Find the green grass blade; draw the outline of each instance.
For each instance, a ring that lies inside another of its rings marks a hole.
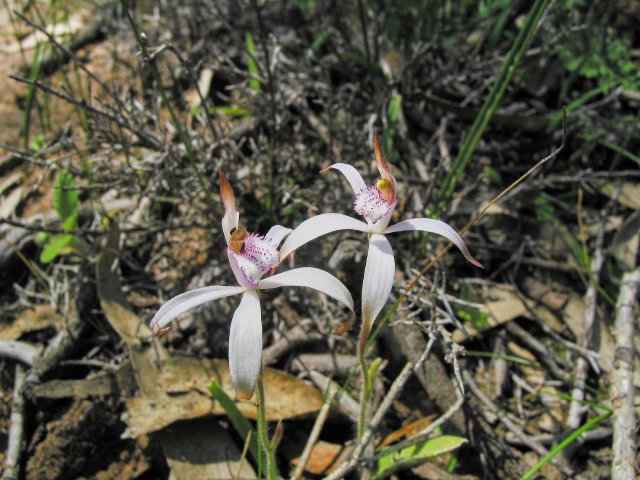
[[[476,147],[493,114],[497,109],[514,73],[529,45],[536,31],[541,19],[551,0],[536,0],[526,18],[524,26],[520,31],[503,64],[480,111],[476,117],[470,131],[453,163],[452,167],[438,193],[439,204],[436,208],[437,213],[441,211],[442,204],[452,196],[458,182],[467,166]]]
[[[247,32],[245,36],[245,42],[248,54],[247,59],[247,65],[249,73],[249,87],[253,90],[259,92],[261,89],[260,77],[260,73],[255,60],[256,56],[256,49],[253,37],[250,32]]]
[[[611,415],[611,411],[600,415],[592,419],[576,430],[556,446],[533,467],[520,478],[520,480],[528,480],[534,476],[542,467],[574,441],[583,433],[591,429]]]
[[[36,88],[34,85],[29,85],[27,91],[27,98],[24,116],[24,149],[29,152],[30,142],[31,116],[35,100]],[[44,52],[44,47],[42,43],[38,43],[34,59],[29,76],[29,80],[35,81],[39,78]]]
[[[229,419],[238,433],[246,443],[248,434],[252,435],[249,441],[249,452],[259,466],[263,465],[263,459],[258,445],[256,432],[247,418],[240,412],[235,403],[226,393],[220,384],[214,379],[209,386],[209,390],[216,401],[218,401],[227,414]],[[261,467],[259,470],[263,470]]]

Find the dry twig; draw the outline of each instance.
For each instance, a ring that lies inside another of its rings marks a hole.
[[[0,358],[8,358],[19,361],[30,366],[33,364],[34,359],[38,353],[38,349],[25,342],[15,341],[0,341]]]
[[[317,416],[310,434],[298,464],[294,472],[291,477],[291,480],[297,480],[301,479],[314,447],[317,441],[328,416],[331,407],[339,391],[335,384],[329,384],[329,391],[320,411]]]
[[[23,369],[20,365],[16,365],[14,387],[7,450],[4,466],[5,468],[2,478],[6,480],[13,480],[19,477],[20,454],[23,436],[24,416],[24,406],[23,389],[25,377]]]
[[[416,362],[407,362],[405,366],[389,389],[387,394],[376,411],[367,428],[354,447],[353,451],[348,461],[344,463],[324,480],[337,480],[341,479],[355,468],[356,468],[362,455],[395,399],[399,394],[413,372],[421,366],[428,356],[437,336],[432,335],[429,340],[426,347]]]
[[[634,354],[634,308],[637,302],[636,296],[640,283],[640,267],[627,273],[623,276],[619,295],[616,306],[615,329],[616,345],[614,357],[614,367],[611,373],[611,383],[610,392],[613,405],[613,460],[611,470],[613,480],[633,480],[636,476],[637,469],[636,462],[636,422],[634,406],[633,358]]]

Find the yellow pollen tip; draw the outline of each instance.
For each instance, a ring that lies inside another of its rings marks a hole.
[[[389,192],[391,188],[391,182],[387,179],[381,179],[376,183],[376,187],[380,192],[385,193],[385,194]]]

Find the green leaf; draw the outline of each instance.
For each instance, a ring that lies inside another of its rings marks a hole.
[[[54,187],[54,207],[63,222],[66,225],[67,220],[71,218],[77,218],[78,193],[74,189],[76,186],[72,176],[69,172],[62,170],[58,175]],[[75,227],[75,219],[72,225],[65,229],[71,229]]]
[[[73,242],[74,236],[70,234],[59,234],[51,237],[47,242],[40,256],[40,262],[45,263],[49,263],[55,259],[59,255],[63,249],[67,247]]]
[[[209,113],[213,114],[217,114],[233,116],[247,116],[252,114],[248,109],[239,107],[218,106],[216,107],[212,107],[208,109]]]
[[[397,470],[411,468],[426,462],[431,458],[446,453],[451,452],[467,442],[467,438],[451,435],[444,435],[427,440],[416,445],[410,446],[383,456],[378,460],[374,479],[377,480],[387,477]]]
[[[249,433],[251,436],[249,442],[249,452],[258,465],[262,464],[263,459],[258,444],[258,437],[256,431],[253,429],[251,424],[244,415],[240,412],[235,403],[225,392],[221,385],[214,379],[208,389],[216,401],[218,401],[227,414],[231,422],[238,433],[246,443]]]

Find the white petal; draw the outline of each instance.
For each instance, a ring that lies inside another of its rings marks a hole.
[[[348,164],[342,163],[337,163],[328,167],[321,172],[323,173],[331,169],[335,169],[341,172],[346,178],[350,184],[355,193],[357,194],[361,191],[367,187],[364,180],[357,170],[352,166]]]
[[[150,322],[150,327],[154,334],[164,328],[174,319],[179,315],[189,310],[206,302],[238,294],[246,290],[242,287],[238,286],[212,286],[192,290],[174,297],[168,301],[159,309]]]
[[[262,348],[262,330],[260,302],[256,291],[249,290],[245,292],[238,307],[234,313],[230,329],[229,348],[229,366],[232,383],[238,399],[249,400],[253,395],[261,366]]]
[[[348,216],[341,214],[330,213],[316,216],[310,218],[301,223],[287,238],[280,250],[280,259],[283,260],[294,251],[301,246],[314,239],[332,232],[349,229],[367,232],[369,227],[366,223]]]
[[[287,228],[279,225],[274,225],[264,237],[268,239],[277,246],[281,243],[285,236],[292,232],[292,229]]]
[[[395,270],[395,264],[393,252],[391,246],[384,235],[377,234],[373,234],[370,239],[367,259],[365,269],[362,290],[362,304],[363,332],[366,328],[367,335],[374,321],[386,303],[391,291],[394,280]]]
[[[320,269],[309,267],[302,267],[274,275],[270,277],[260,280],[258,289],[271,289],[286,286],[301,286],[315,289],[326,294],[347,306],[353,313],[354,309],[354,303],[351,295],[346,287],[337,278],[325,271]]]
[[[468,261],[481,268],[484,268],[481,263],[476,260],[470,253],[463,240],[459,234],[454,229],[444,222],[438,220],[426,218],[417,218],[415,219],[405,220],[387,228],[385,233],[394,233],[402,231],[421,231],[438,234],[446,238],[458,247]]]

